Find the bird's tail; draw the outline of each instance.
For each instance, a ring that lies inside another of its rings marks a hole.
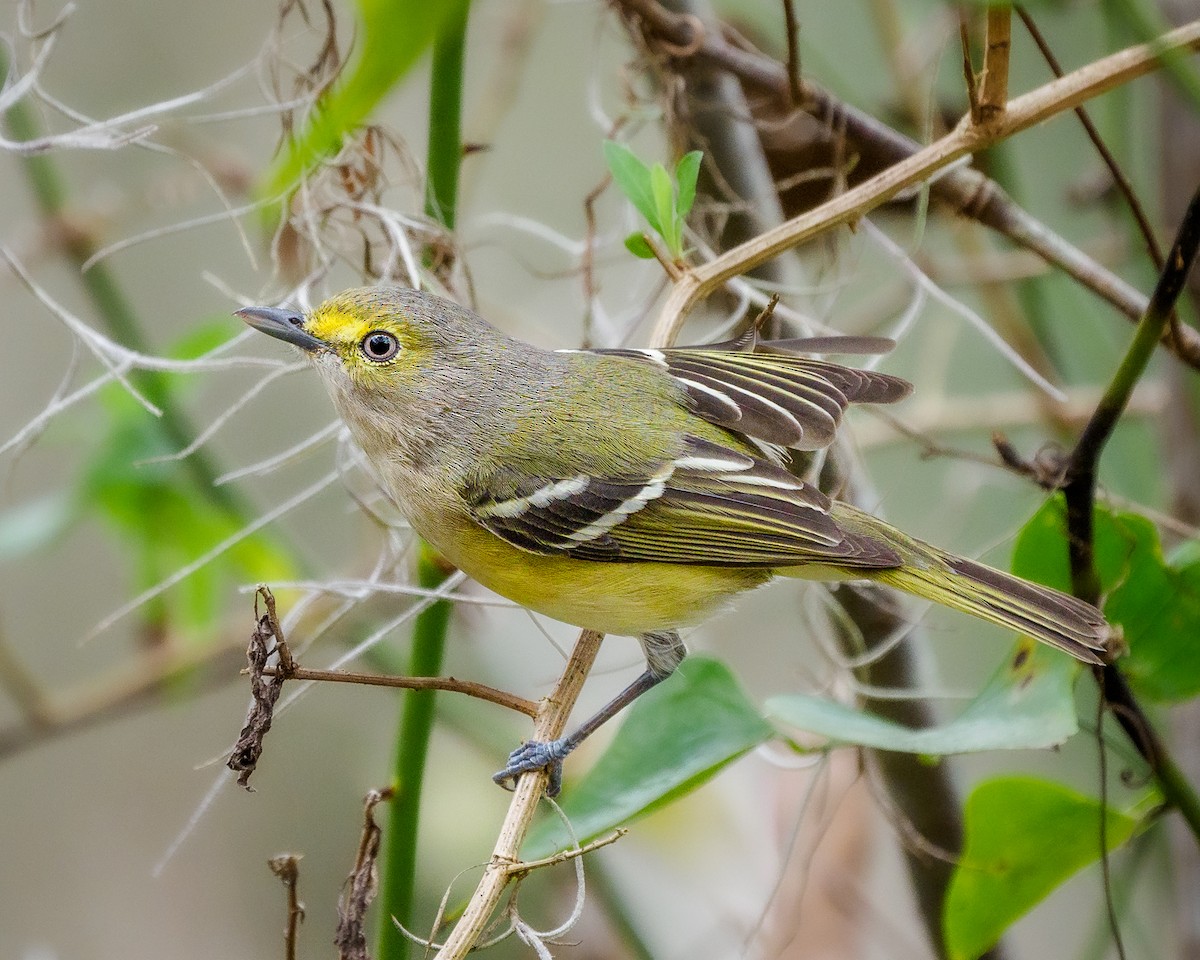
[[[845,504],[835,504],[835,517],[839,525],[855,534],[886,543],[903,560],[899,565],[862,571],[862,576],[1013,630],[1060,649],[1082,661],[1096,665],[1104,662],[1097,652],[1107,650],[1116,633],[1096,607],[1077,598],[950,553],[906,535],[882,521]]]
[[[1097,652],[1106,649],[1113,631],[1100,612],[1092,605],[1056,590],[1030,582],[971,560],[955,556],[922,543],[920,545],[936,555],[932,563],[919,565],[907,563],[900,567],[871,571],[868,578],[1016,631],[1058,648],[1084,662],[1098,664],[1103,662]]]

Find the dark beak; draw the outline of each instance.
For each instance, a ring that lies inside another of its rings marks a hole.
[[[328,349],[328,344],[303,330],[304,318],[302,314],[293,310],[265,307],[245,307],[234,313],[255,329],[263,333],[311,352]]]

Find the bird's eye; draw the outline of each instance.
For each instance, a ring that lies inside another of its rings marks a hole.
[[[392,360],[399,352],[400,344],[396,336],[390,333],[381,331],[376,331],[366,335],[361,342],[360,349],[367,359],[380,363]]]

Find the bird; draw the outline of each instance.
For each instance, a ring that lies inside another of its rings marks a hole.
[[[1099,664],[1113,634],[1102,613],[1089,603],[922,542],[849,503],[832,498],[786,469],[790,450],[813,451],[830,445],[849,404],[890,404],[906,398],[913,387],[899,376],[842,365],[811,354],[882,353],[893,344],[876,336],[762,340],[755,329],[724,343],[656,349],[543,349],[506,335],[469,309],[433,294],[388,283],[339,292],[310,311],[252,305],[235,313],[256,330],[300,349],[318,373],[351,436],[413,528],[455,566],[492,591],[550,618],[599,632],[638,637],[647,662],[642,674],[567,737],[521,744],[493,779],[509,787],[526,771],[549,770],[548,794],[559,792],[563,759],[603,723],[672,674],[686,654],[679,630],[708,620],[742,593],[781,576],[829,581],[863,580],[881,583],[1032,637],[1087,663]]]

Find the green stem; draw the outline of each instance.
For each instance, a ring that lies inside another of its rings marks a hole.
[[[451,230],[455,228],[459,177],[462,155],[461,120],[463,63],[469,3],[463,3],[448,19],[433,47],[427,160],[426,213]]]
[[[1200,249],[1200,189],[1188,206],[1161,275],[1126,354],[1082,433],[1069,459],[1063,491],[1067,506],[1068,550],[1074,593],[1095,604],[1100,597],[1100,583],[1094,561],[1093,516],[1097,468],[1100,455],[1125,409],[1133,391],[1163,337],[1169,319]],[[1200,843],[1200,796],[1182,773],[1139,704],[1117,664],[1111,663],[1095,668],[1095,677],[1116,719],[1147,762],[1166,801],[1182,815],[1196,839]]]
[[[70,224],[66,184],[49,152],[21,156],[20,161],[42,215],[48,222],[62,226],[62,248],[79,272],[80,282],[112,339],[141,354],[150,354],[151,350],[132,307],[109,270],[104,264],[94,264],[85,272],[81,267],[98,249],[95,238]],[[134,369],[129,375],[130,382],[163,413],[158,425],[172,446],[183,449],[197,433],[174,402],[167,379],[157,372]],[[204,497],[234,518],[247,524],[254,514],[231,487],[214,485],[219,472],[203,451],[197,451],[182,461]],[[43,135],[40,125],[30,105],[23,100],[12,105],[3,116],[7,135],[18,141],[34,140]],[[6,50],[0,44],[0,77],[7,74],[9,64]]]
[[[393,922],[393,918],[406,928],[411,930],[416,877],[416,855],[424,772],[435,714],[435,693],[431,691],[406,691],[397,734],[394,762],[394,794],[387,827],[384,832],[383,866],[380,895],[381,906],[376,955],[381,960],[404,960],[409,956],[410,942]],[[441,671],[446,633],[452,606],[448,601],[438,601],[421,613],[416,622],[408,674],[412,676],[436,676]],[[422,542],[417,565],[417,581],[422,588],[436,589],[449,574],[444,563]]]
[[[416,854],[424,771],[435,714],[435,694],[431,691],[407,691],[397,736],[394,769],[395,794],[385,835],[382,868],[380,921],[375,955],[381,960],[407,960],[411,946],[392,919],[411,929],[416,880]],[[460,121],[462,93],[463,58],[469,6],[466,2],[446,23],[434,44],[431,80],[426,202],[426,212],[449,229],[454,227],[462,152]],[[439,675],[451,605],[443,600],[426,609],[416,621],[409,675]],[[429,546],[421,541],[418,565],[418,581],[423,588],[437,588],[449,573],[445,565]]]
[[[1165,753],[1160,756],[1156,776],[1158,784],[1164,796],[1179,813],[1187,824],[1194,837],[1200,840],[1200,797],[1170,754]]]

